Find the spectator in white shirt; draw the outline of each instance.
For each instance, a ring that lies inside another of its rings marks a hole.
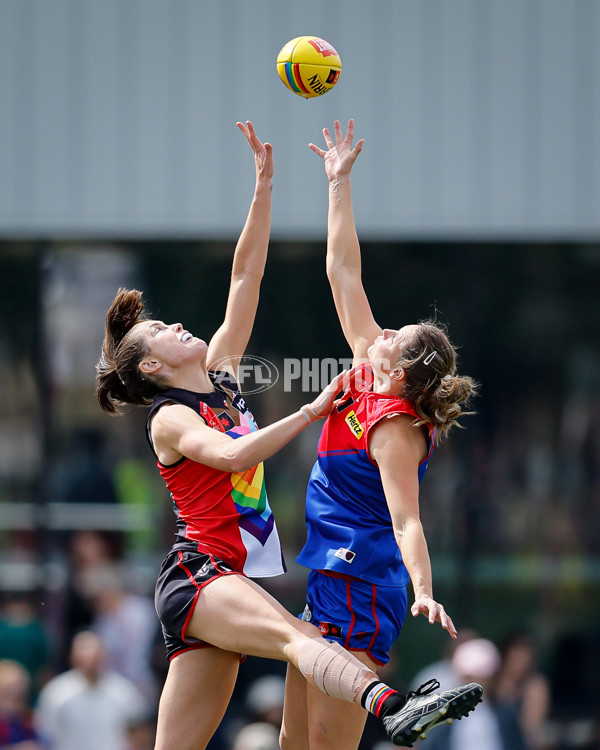
[[[70,655],[72,669],[51,679],[41,691],[35,715],[35,720],[38,731],[51,750],[125,750],[127,727],[130,722],[145,715],[148,709],[145,699],[135,685],[120,674],[105,668],[105,655],[100,638],[94,633],[85,630],[74,637]]]

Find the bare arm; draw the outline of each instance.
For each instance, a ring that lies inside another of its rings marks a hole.
[[[309,147],[323,159],[329,182],[329,201],[327,247],[327,272],[340,322],[345,336],[352,350],[355,364],[366,357],[368,347],[382,331],[375,321],[362,283],[360,247],[354,221],[351,192],[350,171],[364,144],[362,139],[352,148],[354,122],[351,118],[344,138],[339,121],[335,121],[335,145],[326,127],[323,131],[328,151],[321,149],[311,143]]]
[[[457,631],[451,619],[446,613],[443,606],[433,599],[431,564],[426,541],[419,515],[419,501],[418,466],[426,451],[426,444],[422,431],[414,427],[412,417],[404,414],[392,418],[384,419],[374,427],[369,437],[369,453],[378,465],[394,529],[394,533],[413,586],[415,600],[411,608],[413,616],[424,614],[432,624],[438,620],[454,639]]]
[[[308,406],[264,428],[234,439],[206,425],[201,416],[182,404],[166,404],[156,413],[151,426],[152,437],[155,451],[160,461],[167,466],[176,463],[182,456],[223,471],[238,472],[246,470],[269,458],[296,436],[312,421],[325,417],[331,410],[335,396],[343,388],[343,380],[348,374],[344,371],[334,378],[324,391]]]
[[[210,369],[216,365],[221,369],[227,369],[237,377],[237,368],[250,338],[258,304],[260,286],[265,267],[270,233],[272,180],[274,170],[272,148],[269,143],[262,143],[256,135],[251,122],[247,121],[246,126],[238,121],[237,126],[244,134],[254,154],[256,173],[255,191],[246,221],[236,246],[233,262],[230,286],[224,321],[210,341],[207,356],[207,364]]]

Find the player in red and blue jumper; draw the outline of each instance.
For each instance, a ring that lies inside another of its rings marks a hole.
[[[438,622],[454,638],[457,629],[442,605],[433,598],[431,565],[419,512],[419,487],[435,445],[466,412],[463,408],[477,389],[473,380],[456,374],[456,352],[444,330],[433,321],[384,330],[375,321],[362,284],[360,248],[353,217],[350,172],[364,142],[360,141],[352,148],[354,124],[351,120],[345,137],[338,121],[335,125],[335,142],[325,128],[325,151],[310,143],[310,148],[323,158],[329,182],[327,270],[339,319],[355,360],[349,384],[326,420],[319,442],[317,459],[310,476],[306,498],[307,541],[297,560],[310,569],[303,619],[316,625],[324,637],[352,652],[374,671],[389,661],[389,649],[400,633],[407,610],[407,583],[411,580],[415,598],[410,613],[426,615],[430,623]],[[359,744],[367,714],[360,706],[334,701],[312,689],[293,666],[288,666],[284,717],[281,739],[282,750],[307,748],[355,750]],[[474,683],[438,694],[436,680],[421,687],[415,695],[390,697],[388,686],[376,680],[364,697],[361,707],[381,717],[392,741],[408,746],[440,722],[464,717],[481,699],[482,687]],[[306,708],[304,716],[295,708],[299,704]],[[393,704],[396,712],[392,718],[387,712]]]

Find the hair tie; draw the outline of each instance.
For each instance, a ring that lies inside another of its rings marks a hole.
[[[434,350],[423,360],[423,364],[427,366],[431,364],[437,353],[437,352],[438,351]]]

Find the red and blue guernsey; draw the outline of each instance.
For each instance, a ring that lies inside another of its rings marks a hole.
[[[268,502],[264,478],[264,467],[262,462],[250,469],[239,473],[223,471],[183,457],[174,464],[167,466],[158,461],[158,467],[172,497],[177,521],[176,548],[185,548],[216,556],[230,565],[234,569],[250,577],[270,577],[286,572],[274,517]],[[234,439],[259,429],[233,377],[225,372],[209,373],[216,390],[209,393],[198,393],[173,387],[157,394],[148,416],[146,431],[151,446],[150,421],[157,410],[166,403],[180,403],[200,414],[208,425]]]
[[[409,577],[396,541],[378,467],[368,454],[368,439],[370,431],[383,419],[402,414],[418,417],[413,405],[405,399],[393,395],[376,393],[372,390],[373,376],[370,365],[364,363],[351,371],[351,383],[324,423],[318,447],[318,457],[310,476],[306,499],[307,542],[296,560],[310,569],[330,571],[354,577],[382,586],[400,586],[408,583]],[[424,475],[434,446],[435,429],[428,427],[428,454],[418,467],[419,482]]]

